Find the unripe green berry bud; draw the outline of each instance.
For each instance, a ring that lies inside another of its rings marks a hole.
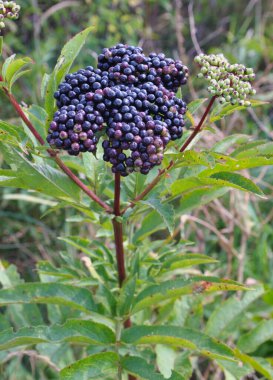
[[[1,20],[0,25],[0,29],[4,29],[5,27],[4,21],[3,23]]]

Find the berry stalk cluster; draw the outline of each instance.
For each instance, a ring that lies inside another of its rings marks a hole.
[[[0,30],[5,28],[5,24],[4,20],[7,19],[14,20],[18,19],[19,16],[20,6],[18,5],[13,1],[4,1],[0,0]]]
[[[246,100],[249,95],[253,95],[257,92],[252,87],[250,82],[251,82],[256,78],[252,68],[247,68],[241,64],[230,64],[226,58],[221,54],[215,55],[213,54],[209,55],[201,54],[195,57],[195,62],[199,64],[201,68],[198,77],[207,79],[209,82],[208,90],[213,96],[217,96],[221,104],[227,102],[233,105],[237,104],[247,106],[251,106],[250,102]]]
[[[156,165],[160,165],[163,158],[163,152],[169,142],[181,138],[186,108],[185,102],[174,95],[178,87],[186,83],[188,75],[188,69],[181,62],[168,58],[163,54],[151,53],[147,58],[143,53],[142,48],[119,44],[109,49],[104,49],[98,58],[98,68],[89,66],[65,77],[65,81],[61,83],[55,94],[58,109],[49,128],[47,140],[52,147],[65,150],[71,155],[77,155],[81,152],[88,152],[95,153],[100,136],[103,136],[104,160],[111,163],[113,173],[120,173],[123,177],[134,171],[139,171],[143,174],[147,174]]]

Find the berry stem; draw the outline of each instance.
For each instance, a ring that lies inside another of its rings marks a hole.
[[[48,154],[54,159],[57,164],[68,177],[79,187],[94,201],[97,203],[109,213],[113,210],[104,202],[91,190],[64,164],[55,151],[51,149],[47,149]],[[34,126],[24,113],[21,107],[15,98],[8,90],[5,86],[3,89],[10,102],[19,116],[24,122],[40,144],[45,146],[45,141],[35,128]],[[4,80],[0,75],[0,82]]]
[[[127,206],[121,211],[121,215],[122,215],[128,210],[126,209],[133,208],[136,204],[137,202],[141,200],[157,185],[161,178],[163,174],[167,173],[173,166],[174,166],[175,162],[171,160],[167,168],[159,170],[158,174],[157,175],[149,185]],[[217,97],[218,96],[213,96],[210,100],[210,101],[205,111],[198,124],[194,129],[190,136],[187,139],[183,145],[180,150],[181,153],[184,152],[189,145],[198,133],[200,132],[205,121],[207,116],[211,109]]]

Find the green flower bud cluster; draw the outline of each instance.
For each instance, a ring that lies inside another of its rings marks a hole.
[[[4,20],[7,19],[14,20],[18,19],[19,16],[20,6],[18,5],[13,1],[4,1],[0,0],[0,30],[6,27],[5,26]]]
[[[195,57],[195,62],[199,64],[201,68],[197,78],[206,78],[209,82],[208,90],[212,95],[217,96],[220,103],[222,104],[227,102],[233,105],[237,104],[247,106],[251,106],[250,102],[246,100],[249,95],[253,95],[257,92],[252,87],[250,82],[251,82],[256,78],[252,68],[247,68],[241,64],[230,64],[226,58],[221,54],[214,55],[214,54],[209,55],[201,54]]]

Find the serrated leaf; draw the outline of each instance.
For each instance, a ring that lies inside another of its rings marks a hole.
[[[24,110],[30,120],[34,126],[35,128],[43,138],[45,141],[47,134],[47,130],[46,132],[45,126],[47,115],[44,109],[44,108],[41,107],[33,103],[30,107]],[[37,141],[34,137],[34,140],[33,140],[36,144],[37,146]]]
[[[34,190],[48,195],[66,200],[75,199],[73,200],[79,201],[80,193],[80,189],[62,172],[46,164],[40,165],[33,163],[27,159],[25,155],[17,150],[13,147],[0,143],[1,152],[9,165],[14,168],[13,175],[16,179],[16,187]],[[7,182],[6,184],[0,184],[0,186],[4,185],[8,186]],[[13,186],[11,183],[9,186]]]
[[[223,302],[214,310],[209,319],[206,326],[205,332],[211,336],[216,337],[220,336],[222,331],[224,331],[229,324],[237,317],[243,313],[251,303],[258,299],[264,292],[263,286],[257,286],[255,290],[250,290],[240,299],[236,296],[231,297],[227,300]]]
[[[167,379],[171,376],[174,369],[175,360],[177,355],[176,351],[171,347],[165,345],[159,344],[155,346],[156,359],[156,363],[159,370],[162,375]]]
[[[241,145],[246,143],[250,140],[250,136],[242,134],[233,134],[231,135],[226,137],[222,139],[218,142],[212,147],[212,151],[225,154],[232,145],[237,144]]]
[[[225,172],[236,172],[241,170],[248,169],[265,166],[273,165],[273,157],[257,156],[254,155],[248,158],[241,158],[237,159],[237,157],[227,159],[227,161],[225,156],[222,162],[217,164],[212,168],[203,170],[199,175],[199,178],[206,178],[216,173]]]
[[[202,264],[206,264],[218,262],[215,259],[210,257],[203,254],[200,254],[190,253],[188,254],[179,254],[172,258],[165,261],[162,266],[162,271],[169,271],[181,268],[184,268]]]
[[[17,130],[18,129],[17,127],[2,120],[0,120],[0,141],[17,146],[19,145],[20,136]]]
[[[149,364],[143,359],[139,357],[133,356],[126,356],[128,357],[124,357],[121,361],[121,365],[123,369],[124,369],[132,375],[136,376],[141,379],[146,380],[165,380],[165,378],[162,374],[158,373],[157,374],[153,365]],[[168,379],[169,380],[184,380],[186,379],[177,373],[178,372],[173,371],[171,375]]]
[[[117,305],[118,315],[122,316],[126,316],[129,312],[133,303],[136,286],[136,279],[137,278],[133,277],[127,280],[123,283]]]
[[[187,105],[187,111],[185,116],[186,116],[191,123],[192,126],[196,125],[195,124],[194,114],[207,99],[208,98],[204,98],[200,99],[196,99],[191,102]]]
[[[218,188],[212,188],[204,187],[206,188],[197,189],[188,192],[181,197],[180,203],[179,207],[176,208],[176,213],[182,214],[190,212],[192,210],[202,206],[222,196],[228,192],[230,190],[226,187],[222,188],[216,187]]]
[[[190,166],[199,165],[209,167],[214,167],[215,163],[215,160],[213,156],[208,153],[204,152],[198,152],[189,150],[185,151],[186,152],[175,154],[173,158],[176,158],[175,167],[186,167]],[[167,155],[171,157],[173,156],[171,155]]]
[[[208,98],[198,98],[200,99],[196,99],[190,102],[187,106],[187,108],[191,114],[192,114],[197,111],[200,107],[207,99]]]
[[[12,55],[5,60],[2,67],[2,76],[4,80],[6,77],[7,70],[9,66],[14,60],[16,56],[16,54],[14,54]]]
[[[205,170],[199,177],[193,176],[177,180],[171,186],[171,191],[173,196],[177,196],[197,188],[207,187],[210,188],[229,187],[237,189],[243,191],[252,192],[257,195],[264,196],[264,195],[260,188],[256,185],[250,180],[237,173],[232,173],[225,171],[218,172],[213,174],[209,177],[204,176]],[[206,173],[209,174],[210,169],[208,169]],[[211,169],[212,172],[215,169]]]
[[[226,103],[214,109],[211,114],[210,121],[211,123],[219,120],[226,116],[230,115],[236,111],[240,111],[248,108],[246,106],[234,105],[229,104]],[[261,101],[251,99],[253,100],[249,100],[251,104],[252,107],[255,107],[263,105],[268,104],[268,102]]]
[[[78,361],[61,370],[60,375],[60,380],[77,380],[102,379],[107,376],[112,375],[118,371],[118,361],[119,359],[117,354],[113,352],[105,352],[89,356],[88,357]]]
[[[240,337],[240,338],[237,345],[239,349],[246,353],[250,353],[253,352],[257,350],[259,346],[265,342],[273,339],[273,320],[265,320],[260,323],[252,330],[246,334]]]
[[[273,156],[273,142],[265,142],[267,143],[258,144],[255,146],[249,147],[249,149],[245,149],[244,151],[240,151],[236,156],[236,158],[245,158],[247,159],[254,156],[265,156],[269,158]]]
[[[121,339],[123,343],[136,345],[145,344],[165,344],[180,347],[184,347],[190,350],[196,351],[205,356],[212,358],[217,358],[235,361],[234,353],[231,348],[215,339],[208,336],[199,331],[187,328],[183,328],[176,326],[171,326],[134,326],[123,331]]]
[[[177,298],[183,295],[192,294],[196,294],[208,292],[238,290],[245,290],[249,289],[234,281],[220,279],[213,277],[197,276],[189,279],[180,279],[162,282],[161,284],[152,285],[147,287],[139,293],[135,299],[132,313],[135,313],[147,307],[153,306],[160,302],[174,298]]]
[[[251,366],[247,364],[243,364],[241,361],[238,363],[225,360],[219,360],[218,358],[217,363],[225,372],[225,375],[227,370],[229,375],[230,380],[234,379],[235,380],[241,380],[252,373],[253,373],[253,370]],[[228,380],[228,377],[227,379],[224,380]]]
[[[268,361],[266,359],[262,358],[252,357],[245,354],[241,352],[236,348],[235,347],[234,351],[237,357],[244,363],[248,364],[255,370],[264,376],[265,376],[265,378],[269,380],[273,380],[273,371],[272,367]]]
[[[82,238],[77,236],[71,236],[69,237],[59,237],[58,239],[65,242],[70,245],[83,252],[89,256],[102,259],[102,256],[97,254],[95,251],[90,249],[90,241],[87,239]]]
[[[171,235],[173,233],[175,216],[174,218],[174,209],[172,205],[171,204],[163,203],[159,199],[154,197],[150,197],[150,198],[144,201],[141,201],[141,203],[149,206],[155,210],[158,215],[162,218],[168,229]]]
[[[89,313],[96,310],[97,308],[93,300],[92,295],[87,289],[77,287],[60,283],[55,283],[28,283],[16,286],[12,288],[0,290],[0,305],[2,306],[12,304],[25,304],[29,303],[40,304],[38,303],[64,305]]]
[[[164,223],[161,218],[159,218],[157,213],[156,211],[152,211],[147,214],[144,218],[139,229],[137,229],[134,235],[133,239],[133,243],[136,245],[138,241],[142,240],[146,237],[151,235],[154,232],[164,227]]]
[[[48,343],[57,343],[66,342],[93,345],[107,345],[115,343],[115,334],[110,328],[102,324],[87,320],[71,319],[62,325],[44,326],[28,327],[22,328],[15,332],[11,329],[4,331],[0,333],[0,350],[5,350],[20,346],[41,343],[41,342]]]
[[[251,192],[255,194],[260,196],[264,196],[264,194],[262,191],[254,182],[247,178],[237,173],[224,172],[220,172],[212,175],[210,178],[212,178],[223,181],[227,183],[233,184],[231,186],[239,189],[244,191]]]

